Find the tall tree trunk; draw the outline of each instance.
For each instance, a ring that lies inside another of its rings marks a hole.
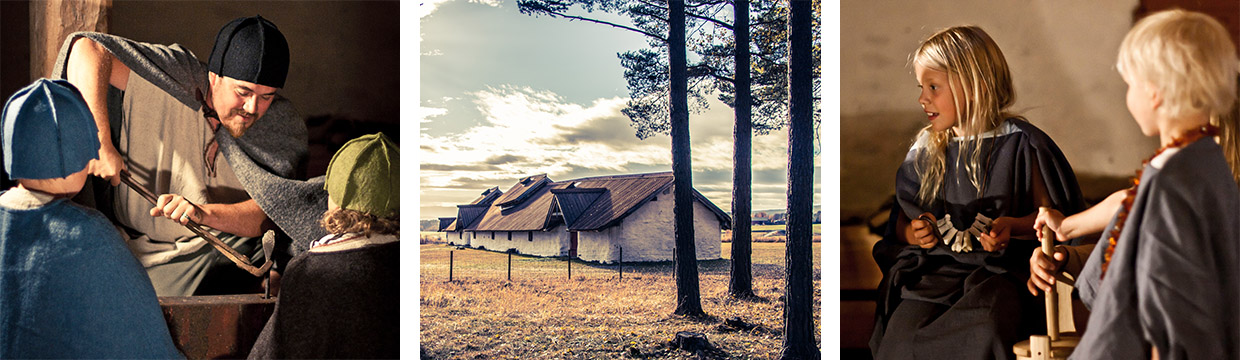
[[[814,339],[813,316],[812,216],[813,212],[813,145],[812,50],[812,2],[808,0],[791,0],[789,24],[789,123],[789,152],[787,204],[786,276],[785,327],[781,359],[818,359],[820,355]]]
[[[733,218],[731,255],[732,261],[729,294],[736,298],[749,298],[755,295],[752,289],[751,251],[751,190],[752,180],[751,167],[752,113],[750,67],[749,4],[749,0],[736,0],[734,4],[735,64],[735,88],[734,157],[732,207]]]
[[[704,316],[700,301],[699,281],[693,227],[693,196],[687,101],[687,87],[684,1],[669,1],[669,33],[668,42],[670,66],[670,104],[673,172],[674,180],[674,219],[677,302],[675,314],[693,316]]]

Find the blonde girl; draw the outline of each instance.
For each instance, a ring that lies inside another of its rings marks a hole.
[[[1037,243],[1032,238],[1032,226],[1039,206],[1050,206],[1070,214],[1081,209],[1080,191],[1070,166],[1054,142],[1045,133],[1009,110],[1016,98],[1012,78],[1002,51],[985,31],[972,25],[944,29],[927,38],[911,57],[920,93],[916,100],[925,114],[926,127],[919,132],[896,176],[896,201],[886,235],[874,248],[874,258],[884,273],[871,348],[876,359],[911,358],[979,359],[1011,357],[1011,345],[1041,325],[1035,316],[1022,315],[1022,308],[1039,309],[1033,298],[1020,290],[1028,277],[1027,259]]]

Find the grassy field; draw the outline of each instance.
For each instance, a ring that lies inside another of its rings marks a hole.
[[[753,252],[754,290],[761,299],[754,301],[736,300],[726,296],[730,269],[728,260],[699,262],[702,306],[715,319],[700,321],[673,315],[675,291],[672,263],[625,265],[622,281],[615,266],[573,262],[571,280],[567,279],[567,263],[563,260],[513,255],[512,260],[512,282],[507,281],[507,254],[439,245],[421,245],[421,347],[434,359],[533,359],[556,358],[579,359],[620,358],[695,359],[695,354],[667,348],[666,343],[679,331],[703,332],[727,359],[769,359],[777,357],[782,340],[784,243],[755,243]],[[735,316],[760,327],[750,331],[732,331],[722,324],[723,320]],[[819,258],[814,256],[815,302],[820,297]],[[453,282],[448,282],[449,251],[454,255]],[[730,258],[730,244],[723,243],[722,256]],[[814,254],[818,254],[820,244],[814,243]],[[814,329],[819,329],[817,314]]]
[[[764,232],[768,232],[778,230],[784,230],[786,225],[751,225],[751,231],[755,233]],[[812,224],[812,230],[814,234],[821,234],[821,224]]]

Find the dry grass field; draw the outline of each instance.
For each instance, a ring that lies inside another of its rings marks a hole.
[[[426,354],[436,359],[588,359],[611,358],[684,359],[697,358],[689,352],[670,349],[666,344],[679,331],[704,332],[723,358],[746,359],[769,359],[777,357],[782,340],[784,243],[754,243],[754,290],[762,298],[756,301],[733,300],[726,295],[730,269],[728,260],[699,262],[702,306],[714,319],[702,321],[672,315],[676,290],[672,263],[625,265],[622,281],[615,266],[573,262],[571,281],[567,277],[567,264],[564,260],[512,255],[512,282],[506,280],[508,254],[438,245],[421,245],[421,345]],[[721,324],[731,316],[761,327],[748,331],[735,331]],[[814,243],[815,301],[821,294],[819,244]],[[453,282],[448,282],[449,251],[454,257]],[[730,244],[723,243],[723,257],[730,258]],[[815,306],[815,327],[817,333],[820,310]]]

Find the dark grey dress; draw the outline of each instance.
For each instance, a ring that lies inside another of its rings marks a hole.
[[[897,239],[895,228],[898,211],[915,220],[922,212],[932,212],[939,220],[950,214],[952,228],[963,231],[969,229],[980,215],[993,219],[1003,216],[1022,217],[1038,211],[1033,194],[1034,176],[1042,178],[1053,206],[1066,214],[1074,214],[1083,208],[1079,187],[1071,167],[1059,149],[1046,134],[1022,119],[1009,119],[983,141],[983,159],[986,175],[982,197],[968,179],[963,165],[955,162],[961,142],[952,142],[947,149],[947,169],[938,201],[924,210],[915,199],[921,183],[913,166],[920,148],[915,144],[897,173],[896,192],[897,205],[893,209],[885,237],[874,246],[873,256],[885,275],[880,285],[875,329],[869,344],[876,359],[973,359],[1012,358],[1012,345],[1044,325],[1040,303],[1023,289],[1028,276],[1028,258],[1038,242],[1013,239],[1005,250],[986,253],[976,239],[965,237],[974,250],[960,253],[943,243],[929,251]]]
[[[1077,285],[1082,299],[1092,312],[1083,338],[1072,355],[1073,359],[1148,359],[1152,348],[1157,347],[1159,359],[1240,359],[1240,311],[1237,304],[1240,297],[1240,195],[1220,148],[1212,139],[1203,138],[1168,156],[1160,168],[1158,158],[1144,169],[1137,193],[1104,278],[1100,271],[1106,247],[1104,239],[1098,244],[1078,279]],[[1108,234],[1115,223],[1113,219],[1104,234]]]

